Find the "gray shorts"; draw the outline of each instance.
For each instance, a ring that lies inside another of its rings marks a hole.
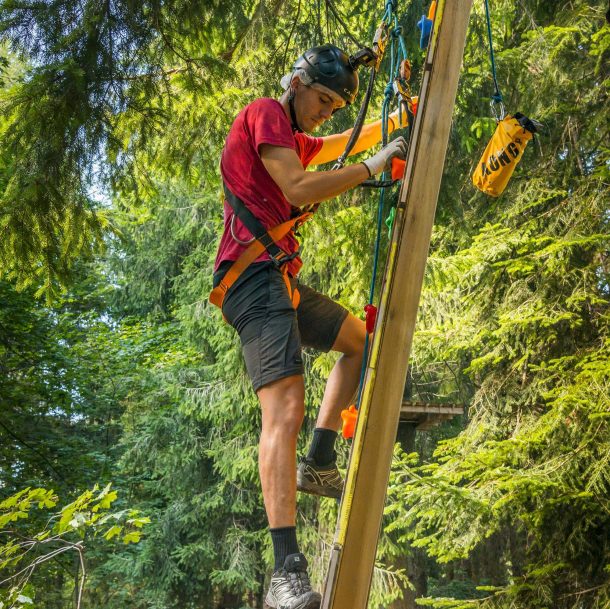
[[[255,391],[272,382],[282,378],[303,373],[302,347],[312,347],[323,352],[330,351],[348,314],[345,308],[326,296],[317,292],[295,279],[290,281],[299,289],[300,303],[296,310],[293,308],[283,276],[273,264],[264,262],[251,264],[227,293],[223,305],[223,313],[228,323],[234,327],[240,336],[245,363]],[[214,276],[214,284],[217,285],[229,266],[225,262]]]

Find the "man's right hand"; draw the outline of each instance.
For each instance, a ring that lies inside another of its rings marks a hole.
[[[394,156],[395,157],[404,160],[406,157],[408,145],[404,137],[400,136],[389,143],[385,146],[376,154],[363,162],[366,166],[371,176],[376,175],[384,170]]]

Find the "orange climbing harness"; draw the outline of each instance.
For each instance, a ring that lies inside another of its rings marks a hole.
[[[300,254],[298,250],[291,254],[287,253],[279,247],[278,242],[292,231],[296,231],[304,222],[311,218],[312,213],[306,212],[295,217],[268,230],[255,217],[240,199],[233,194],[225,185],[225,191],[226,199],[236,215],[252,234],[253,238],[248,247],[230,267],[217,287],[212,290],[209,298],[210,302],[222,310],[223,301],[228,291],[241,275],[266,249],[274,265],[282,272],[293,307],[297,309],[300,299],[298,290],[292,288],[287,269],[286,263],[296,258]]]

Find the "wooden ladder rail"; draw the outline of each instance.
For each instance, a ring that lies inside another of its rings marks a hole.
[[[446,153],[472,0],[439,0],[433,31],[427,53],[418,108],[404,175],[382,288],[380,307],[365,378],[358,423],[351,453],[345,488],[322,601],[322,609],[366,609],[368,600],[381,524],[409,357]]]

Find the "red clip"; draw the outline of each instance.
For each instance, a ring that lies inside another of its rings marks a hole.
[[[371,304],[367,304],[364,309],[366,316],[366,329],[368,333],[373,333],[375,325],[377,316],[377,307]]]

